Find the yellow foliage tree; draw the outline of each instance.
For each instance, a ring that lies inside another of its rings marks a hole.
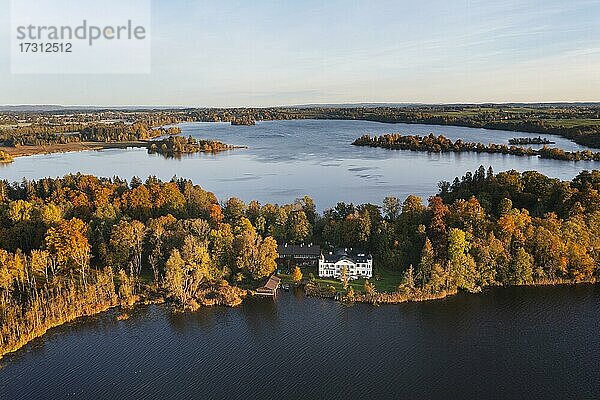
[[[302,280],[303,276],[303,275],[300,268],[297,265],[292,272],[292,279],[296,284],[300,282]]]
[[[87,226],[81,219],[73,218],[74,219],[61,221],[54,227],[49,228],[46,234],[45,241],[47,247],[49,251],[55,259],[59,268],[65,269],[76,268],[81,272],[84,284],[86,281],[86,269],[89,265],[90,253],[91,248],[87,236]]]

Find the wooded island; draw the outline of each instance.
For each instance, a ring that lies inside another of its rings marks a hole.
[[[206,140],[199,140],[192,137],[185,138],[172,136],[165,139],[152,141],[148,143],[148,153],[157,153],[169,157],[178,156],[184,154],[190,154],[203,152],[212,153],[235,149],[237,147],[230,145],[228,145],[218,141]]]
[[[432,134],[427,136],[411,135],[404,135],[397,133],[371,137],[370,135],[365,135],[355,140],[352,144],[356,146],[361,146],[376,147],[394,150],[400,150],[423,151],[437,153],[455,152],[453,153],[470,152],[497,154],[506,154],[520,156],[538,156],[541,158],[566,161],[600,161],[600,152],[593,152],[588,150],[572,152],[565,151],[561,149],[544,146],[540,149],[518,146],[509,146],[502,144],[490,144],[486,145],[482,143],[466,142],[460,139],[453,141],[442,135],[436,136]]]

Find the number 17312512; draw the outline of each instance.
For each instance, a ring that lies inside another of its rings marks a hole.
[[[72,43],[54,43],[44,42],[40,43],[36,42],[23,42],[19,44],[19,49],[21,53],[72,53]]]

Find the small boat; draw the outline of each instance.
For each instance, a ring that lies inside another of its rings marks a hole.
[[[287,291],[291,290],[290,289],[290,285],[288,284],[281,284],[280,286],[282,290]]]

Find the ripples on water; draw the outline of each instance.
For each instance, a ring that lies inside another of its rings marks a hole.
[[[275,301],[248,302],[236,309],[212,308],[193,314],[174,315],[162,306],[139,308],[128,321],[117,321],[113,312],[60,327],[3,360],[0,372],[0,399],[55,399],[185,398],[270,399],[320,398],[597,398],[600,391],[600,340],[598,334],[600,299],[597,286],[583,286],[562,288],[516,288],[492,290],[481,295],[462,295],[442,301],[375,308],[364,304],[348,308],[336,302],[305,298],[301,293],[286,293]],[[144,149],[110,150],[17,158],[13,164],[0,168],[0,178],[13,180],[58,176],[77,171],[104,176],[156,176],[169,180],[173,175],[190,178],[223,199],[229,196],[283,203],[305,194],[313,196],[321,209],[342,201],[379,203],[386,195],[434,194],[439,180],[450,180],[483,164],[499,171],[510,169],[534,170],[566,180],[595,163],[573,163],[512,156],[481,154],[431,154],[350,146],[359,135],[395,132],[424,135],[431,132],[469,141],[506,143],[510,137],[538,135],[465,128],[399,124],[391,125],[360,121],[273,121],[250,127],[221,124],[182,124],[184,135],[215,139],[238,145],[249,145],[249,149],[171,159],[147,154]],[[582,147],[555,136],[556,146],[577,151]]]
[[[0,168],[0,178],[19,181],[24,177],[31,178],[54,177],[78,171],[108,177],[117,175],[123,177],[155,175],[167,180],[175,175],[193,180],[223,199],[234,196],[250,201],[286,203],[304,195],[312,195],[320,209],[332,207],[339,201],[380,204],[385,196],[394,195],[403,198],[410,194],[417,194],[425,198],[437,192],[437,183],[442,180],[450,180],[482,165],[493,167],[496,172],[510,169],[525,170],[537,170],[547,175],[563,179],[572,179],[580,170],[597,168],[598,162],[564,162],[506,155],[466,153],[456,154],[433,154],[350,146],[354,139],[364,134],[379,134],[395,132],[424,135],[431,133],[444,135],[454,140],[459,139],[489,143],[507,143],[511,137],[538,136],[534,134],[458,127],[377,123],[364,121],[301,120],[260,122],[255,126],[233,126],[222,123],[192,123],[182,124],[183,135],[219,140],[236,145],[245,145],[249,148],[214,154],[198,154],[175,159],[166,159],[157,154],[149,155],[145,149],[115,149],[63,154],[42,155],[16,159],[14,163]],[[585,148],[563,138],[548,135],[561,148],[572,151]]]
[[[274,302],[270,300],[249,302],[236,309],[208,308],[192,314],[172,314],[163,306],[139,307],[127,321],[117,321],[113,312],[58,328],[2,361],[4,367],[0,371],[0,398],[28,400],[58,398],[96,399],[141,398],[154,399],[176,398],[281,399],[312,398],[316,399],[385,398],[595,398],[600,392],[600,340],[597,331],[600,314],[600,295],[598,287],[584,285],[576,287],[557,287],[493,289],[480,295],[461,295],[442,301],[375,307],[364,305],[348,307],[332,301],[307,298],[300,293],[284,293]]]

